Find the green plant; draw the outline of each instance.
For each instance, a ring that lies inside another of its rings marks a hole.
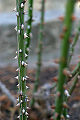
[[[17,21],[17,25],[16,29],[17,27],[16,31],[17,29],[17,34],[18,48],[17,54],[18,58],[18,66],[19,68],[17,69],[18,73],[18,76],[14,78],[18,79],[19,82],[17,86],[18,86],[19,90],[18,92],[19,92],[18,104],[16,105],[20,105],[20,115],[17,117],[21,119],[19,120],[26,120],[28,116],[26,115],[28,115],[27,110],[28,106],[27,108],[27,102],[28,100],[26,94],[26,88],[28,88],[26,85],[26,80],[28,77],[26,75],[26,67],[27,65],[25,61],[25,38],[27,37],[25,33],[24,32],[24,5],[26,1],[27,0],[16,0],[16,6],[17,10],[16,8]]]
[[[43,32],[44,24],[44,10],[45,4],[45,0],[42,0],[41,5],[42,3],[41,13],[40,26],[40,30],[38,44],[38,54],[37,65],[37,69],[36,73],[35,82],[33,93],[35,93],[37,91],[39,84],[39,80],[41,67],[42,57],[42,48],[43,38],[43,34],[44,30]],[[32,98],[31,102],[30,106],[31,105],[32,108],[34,106],[34,102],[35,102],[34,98]]]
[[[25,54],[26,60],[27,60],[29,52],[29,48],[31,36],[31,31],[32,25],[32,21],[33,7],[33,0],[28,0],[28,14],[27,27],[27,36],[28,36],[25,40]]]
[[[58,79],[57,92],[56,107],[55,120],[60,120],[62,115],[60,114],[62,114],[64,98],[64,85],[66,82],[66,75],[67,69],[66,71],[68,60],[69,46],[69,40],[71,32],[72,26],[72,15],[74,10],[74,6],[76,1],[72,0],[68,0],[67,3],[66,9],[66,13],[64,22],[64,26],[63,33],[64,31],[62,38],[64,39],[62,41],[61,54],[60,60],[59,73]]]

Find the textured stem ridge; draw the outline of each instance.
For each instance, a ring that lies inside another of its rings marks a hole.
[[[25,46],[24,31],[24,5],[26,1],[24,0],[16,0],[16,5],[17,11],[16,16],[17,14],[17,34],[18,48],[18,53],[17,51],[18,57],[18,66],[19,68],[17,69],[18,73],[18,76],[15,78],[19,80],[18,89],[19,87],[19,97],[17,106],[20,105],[20,115],[17,117],[21,119],[19,120],[27,120],[27,113],[28,115],[27,110],[27,104],[26,89],[26,78],[27,80],[26,75],[26,68],[25,68],[27,64],[25,62]]]
[[[64,70],[67,66],[68,59],[69,47],[69,38],[71,33],[72,25],[72,15],[74,10],[75,0],[68,0],[67,3],[66,10],[66,14],[64,24],[66,29],[64,31],[63,39],[62,43],[61,54],[60,62],[59,71],[59,76],[58,81],[57,92],[56,107],[55,120],[60,120],[61,119],[62,109],[63,111],[63,106],[64,92],[64,83],[66,83],[66,75],[65,77],[63,70],[64,72]]]
[[[38,54],[37,67],[36,75],[34,88],[33,93],[35,93],[37,91],[39,83],[39,79],[41,66],[42,53],[42,49],[43,35],[44,21],[44,10],[45,4],[45,0],[42,0],[41,5],[42,3],[41,14],[40,26],[40,30],[38,44]],[[35,101],[33,97],[32,99],[31,103],[31,107],[33,107]]]
[[[25,46],[26,60],[27,60],[29,52],[29,48],[31,36],[32,23],[32,19],[33,9],[33,0],[28,0],[28,14],[27,27],[27,36],[29,37],[26,37],[25,42],[26,46]]]

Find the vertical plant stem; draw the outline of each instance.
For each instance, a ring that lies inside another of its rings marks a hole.
[[[20,105],[20,116],[17,117],[21,119],[19,120],[27,120],[27,108],[26,110],[27,106],[27,102],[26,91],[26,72],[25,65],[26,67],[25,58],[25,47],[24,32],[24,2],[25,4],[24,0],[16,0],[16,5],[17,11],[16,15],[17,13],[17,33],[18,47],[18,64],[19,70],[18,68],[19,73],[18,71],[19,86],[19,101],[18,101]]]
[[[69,61],[69,65],[71,60],[75,47],[75,46],[77,43],[79,37],[80,31],[80,23],[78,29],[78,30],[74,38],[72,45],[70,49]]]
[[[79,72],[75,75],[74,80],[74,81],[69,91],[70,96],[73,92],[75,88],[79,78],[78,79]]]
[[[41,67],[42,57],[42,49],[43,35],[44,21],[44,10],[45,4],[45,0],[42,0],[41,5],[42,3],[41,14],[40,26],[40,30],[38,44],[38,54],[37,67],[36,75],[35,79],[35,83],[33,93],[35,93],[37,91],[39,84],[40,71]],[[35,101],[33,97],[30,105],[32,106],[30,107],[33,107]]]
[[[63,105],[64,91],[64,84],[66,81],[66,77],[63,72],[66,67],[67,67],[68,58],[69,48],[69,38],[71,33],[72,25],[72,15],[74,10],[75,0],[69,0],[67,1],[66,12],[64,24],[66,28],[66,32],[65,30],[64,35],[62,43],[61,53],[60,62],[59,71],[59,75],[57,89],[58,95],[57,93],[56,106],[56,113],[55,120],[60,120],[61,118],[61,114],[63,109]]]
[[[17,38],[18,50],[16,51],[19,51],[19,46],[20,38],[20,34],[18,34],[18,32],[20,29],[20,18],[21,17],[17,16]],[[21,90],[21,81],[19,71],[18,72],[18,92],[22,91]],[[19,0],[16,0],[16,11],[19,15]],[[20,68],[20,56],[17,52],[18,56],[18,71]],[[19,110],[20,114],[20,120],[22,120],[21,111],[22,110]],[[18,102],[22,101],[21,100],[21,97],[19,95],[19,101]],[[21,109],[21,105],[20,103],[20,107]]]
[[[25,40],[25,45],[26,43],[25,47],[26,59],[27,60],[29,52],[29,48],[31,36],[32,23],[33,9],[33,0],[28,0],[28,15],[27,28],[27,36],[28,36]]]

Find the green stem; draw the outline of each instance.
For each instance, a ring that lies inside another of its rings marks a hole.
[[[73,73],[71,73],[73,77],[75,76],[78,71],[80,67],[80,61],[75,68],[72,72]]]
[[[74,38],[72,45],[70,49],[69,61],[69,65],[71,60],[75,47],[75,46],[77,43],[79,37],[80,31],[80,23],[78,29],[78,30]]]
[[[64,25],[65,24],[67,30],[64,34],[64,38],[62,42],[61,56],[60,60],[59,73],[59,77],[58,81],[57,92],[59,93],[57,97],[56,104],[56,112],[57,116],[56,116],[55,120],[60,120],[61,118],[61,114],[63,109],[63,105],[64,93],[64,86],[63,88],[64,84],[65,82],[66,84],[66,77],[63,73],[64,70],[67,66],[68,59],[69,47],[69,38],[71,33],[72,25],[72,18],[71,20],[72,16],[74,10],[75,0],[68,0],[67,3],[66,12],[65,21]]]
[[[27,56],[26,55],[26,60],[27,60],[29,52],[29,48],[31,36],[32,23],[32,19],[33,9],[33,0],[28,0],[28,15],[27,28],[27,36],[28,36],[25,41],[25,45],[26,43],[25,48],[25,52]]]
[[[18,33],[20,30],[20,18],[21,17],[17,16],[17,37],[18,49],[19,52],[19,46],[20,38],[20,34]],[[18,92],[21,91],[21,81],[19,71],[18,74],[18,79],[19,77],[18,82],[18,86],[19,84],[18,88]],[[19,0],[16,0],[16,11],[19,15]],[[20,55],[18,54],[17,53],[18,57],[18,66],[20,69]],[[17,102],[20,102],[21,101],[21,97],[19,95],[19,101]],[[20,120],[22,120],[22,116],[20,116]],[[20,107],[21,109],[21,105],[20,103]],[[20,109],[20,113],[21,115],[21,111]]]
[[[44,7],[45,3],[45,0],[42,0],[42,4],[41,13],[40,28],[39,38],[38,43],[38,54],[37,67],[36,75],[34,88],[33,93],[35,93],[37,91],[39,84],[40,71],[41,67],[42,55],[42,49],[43,35],[44,21],[44,9],[45,5]],[[30,105],[31,105],[32,108],[34,105],[34,103],[35,101],[33,97]]]
[[[26,78],[26,73],[25,64],[26,66],[25,59],[25,47],[24,32],[24,0],[16,0],[17,10],[17,32],[18,46],[18,63],[19,71],[18,75],[19,83],[19,96],[20,110],[20,120],[26,120],[27,118],[26,112],[27,114],[26,104],[27,100],[26,102],[26,82],[24,78]]]
[[[80,73],[78,72],[74,78],[74,81],[69,91],[70,96],[73,92],[75,88],[78,81],[78,76]]]

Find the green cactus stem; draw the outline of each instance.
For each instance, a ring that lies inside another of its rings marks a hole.
[[[40,71],[41,67],[42,55],[42,48],[43,36],[44,22],[44,18],[45,4],[45,0],[42,0],[41,5],[42,3],[41,13],[40,26],[40,30],[38,44],[38,54],[37,65],[37,69],[36,73],[35,82],[33,93],[35,93],[37,91],[39,84]],[[34,105],[34,103],[35,101],[33,97],[30,105],[31,105],[32,108]]]
[[[60,61],[59,72],[58,83],[57,88],[57,92],[56,107],[55,120],[60,120],[61,119],[61,115],[63,110],[63,106],[64,92],[64,87],[63,87],[66,82],[66,77],[63,72],[65,68],[67,68],[68,59],[69,47],[69,40],[71,32],[72,26],[72,15],[74,10],[75,0],[68,0],[67,3],[66,9],[66,13],[65,17],[64,24],[66,28],[65,32],[64,30],[63,42],[62,40],[61,54]]]
[[[17,14],[17,34],[18,48],[18,53],[17,51],[18,57],[18,64],[19,70],[18,68],[19,73],[18,71],[18,76],[15,78],[19,80],[19,85],[18,83],[19,91],[19,97],[18,104],[16,105],[20,105],[20,115],[17,117],[21,119],[19,120],[27,120],[27,114],[28,116],[27,109],[27,104],[26,89],[26,78],[27,80],[26,73],[26,68],[25,68],[27,64],[26,65],[25,58],[25,43],[24,34],[25,36],[24,31],[24,5],[26,1],[24,0],[16,0],[16,5],[17,11],[16,16]]]
[[[27,27],[27,36],[28,36],[25,40],[25,45],[26,43],[25,47],[26,59],[27,60],[29,52],[29,48],[31,36],[31,31],[32,25],[32,21],[33,7],[33,0],[28,0],[28,14]]]

